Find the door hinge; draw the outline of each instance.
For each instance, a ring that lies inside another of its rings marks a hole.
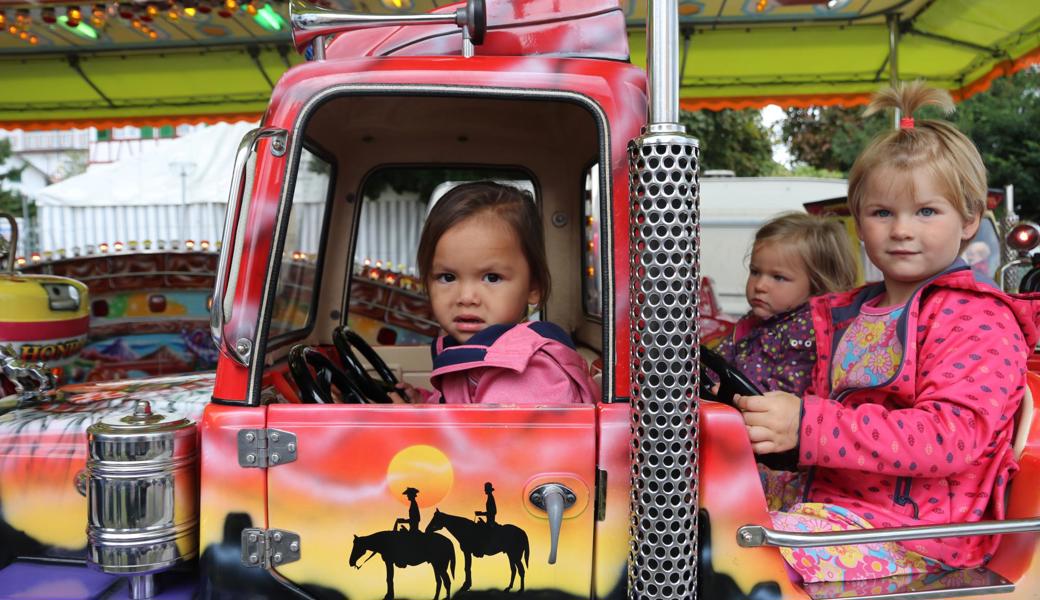
[[[596,521],[606,521],[607,479],[607,471],[597,467],[596,472],[596,478],[595,515]]]
[[[247,567],[258,567],[266,569],[298,561],[301,557],[299,535],[289,531],[274,529],[247,528],[242,531],[241,541],[242,563]]]
[[[237,435],[239,464],[243,467],[251,467],[264,468],[292,462],[297,458],[297,436],[290,432],[273,429],[244,429],[238,431]]]

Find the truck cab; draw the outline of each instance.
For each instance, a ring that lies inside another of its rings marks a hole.
[[[259,127],[244,137],[236,160],[211,311],[213,336],[220,352],[215,375],[176,380],[68,390],[62,401],[84,407],[75,423],[62,421],[75,441],[93,420],[135,406],[129,422],[148,423],[153,410],[174,410],[197,421],[197,468],[171,483],[168,537],[149,537],[148,553],[124,536],[106,546],[69,525],[25,520],[9,536],[66,528],[43,549],[32,545],[6,568],[28,573],[63,547],[62,576],[86,581],[82,549],[106,576],[131,575],[131,595],[162,597],[185,590],[204,598],[386,598],[497,597],[504,591],[562,598],[681,597],[744,598],[940,597],[976,594],[1028,598],[1040,593],[1035,521],[1007,538],[987,568],[940,577],[816,587],[793,584],[778,551],[754,536],[772,527],[742,417],[732,406],[697,399],[697,146],[673,128],[655,126],[646,73],[628,62],[623,12],[614,1],[472,0],[440,8],[425,22],[381,21],[294,4],[297,46],[314,59],[289,70],[276,86]],[[540,209],[555,291],[539,317],[563,327],[589,365],[601,390],[596,404],[566,404],[554,397],[512,405],[388,405],[382,395],[394,380],[429,387],[430,342],[437,333],[410,261],[434,190],[442,183],[486,179],[522,182]],[[1011,518],[1036,521],[1040,505],[1033,483],[1040,474],[1040,426],[1023,416],[1021,469],[1008,502]],[[65,458],[55,488],[67,486],[86,456],[82,449]],[[13,497],[25,508],[32,500],[16,491],[17,472],[2,480],[4,516]],[[331,393],[341,367],[363,393]],[[95,531],[95,507],[68,495],[73,518],[88,512]],[[143,578],[171,566],[156,590]],[[29,423],[34,407],[6,419]],[[150,511],[131,501],[116,511]]]

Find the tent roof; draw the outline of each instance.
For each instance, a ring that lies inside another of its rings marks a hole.
[[[254,127],[254,123],[240,122],[234,124],[220,123],[171,141],[156,149],[113,163],[92,166],[86,173],[71,177],[37,191],[34,195],[37,205],[49,207],[147,206],[181,204],[181,165],[185,165],[185,202],[190,203],[225,203],[230,187],[234,155],[244,134]]]
[[[859,104],[888,80],[889,47],[886,14],[898,14],[901,31],[897,62],[902,79],[924,78],[963,99],[986,88],[993,79],[1040,61],[1040,3],[1035,0],[838,0],[834,9],[782,0],[679,0],[680,19],[686,45],[678,51],[684,67],[681,94],[684,108],[757,108],[764,105]],[[29,8],[33,20],[24,30],[39,39],[35,47],[7,32],[0,32],[0,77],[5,91],[0,96],[0,128],[44,129],[129,124],[167,124],[258,119],[266,105],[274,82],[287,68],[303,60],[292,48],[286,28],[271,32],[241,10],[224,19],[214,12],[172,20],[162,12],[146,25],[156,34],[153,41],[111,9],[93,40],[74,35],[66,26],[41,24],[41,6],[56,6],[60,15],[65,9],[60,3],[28,4],[23,0],[0,0],[9,24],[17,7]],[[630,29],[629,42],[633,63],[644,63],[646,0],[620,0]],[[443,3],[435,0],[384,0],[362,3],[334,0],[336,6],[358,5],[363,13],[423,12]],[[270,9],[287,18],[286,4],[276,2]]]

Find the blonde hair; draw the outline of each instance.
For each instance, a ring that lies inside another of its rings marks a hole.
[[[898,129],[888,131],[877,136],[857,158],[849,174],[848,205],[853,216],[858,220],[859,211],[869,191],[872,176],[885,167],[909,173],[921,168],[926,169],[946,193],[945,197],[968,223],[984,213],[986,205],[987,177],[981,156],[972,141],[953,125],[945,121],[928,119],[913,120],[913,113],[925,105],[938,105],[948,114],[954,110],[952,97],[945,91],[929,87],[921,80],[883,89],[876,94],[864,114],[869,115],[887,108],[899,108],[906,122]]]
[[[839,221],[802,213],[790,212],[781,215],[767,222],[756,232],[753,249],[768,243],[778,243],[788,245],[803,260],[810,282],[810,295],[848,290],[856,284],[857,264],[849,245],[846,231]]]

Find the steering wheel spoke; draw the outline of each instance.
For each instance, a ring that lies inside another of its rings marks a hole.
[[[701,344],[700,349],[701,397],[706,399],[713,400],[734,406],[734,395],[751,396],[756,396],[762,393],[757,387],[747,376],[732,365],[721,355]],[[712,387],[714,384],[710,376],[713,372],[718,380],[719,388],[717,393],[712,393],[709,388],[704,385],[706,380]]]
[[[360,335],[343,325],[333,331],[333,342],[345,370],[344,374],[351,379],[354,385],[363,391],[366,396],[380,403],[392,403],[388,393],[395,390],[398,380],[393,372],[379,355]],[[373,366],[382,381],[376,380],[369,376],[367,370],[354,353],[354,348]]]
[[[331,386],[335,386],[339,390],[343,403],[361,403],[370,402],[359,387],[355,385],[351,378],[330,359],[315,348],[297,344],[290,351],[288,361],[290,373],[300,392],[300,402],[305,403],[334,403]]]

